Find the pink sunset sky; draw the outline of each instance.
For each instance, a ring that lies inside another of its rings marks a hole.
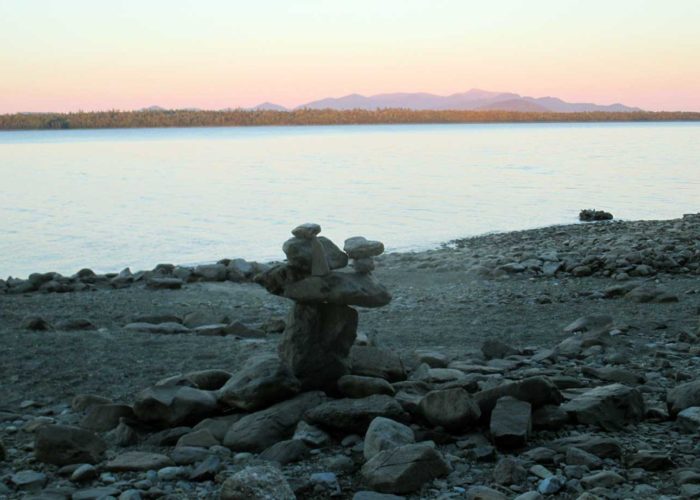
[[[0,0],[0,113],[121,109],[135,109],[151,106],[212,109],[246,107],[269,101],[291,107],[316,99],[353,93],[418,92],[449,94],[479,88],[538,97],[552,95],[571,102],[620,103],[645,109],[700,111],[700,1],[692,0],[659,1],[655,0],[494,0],[489,2],[460,0],[399,0],[336,2],[317,0],[282,1],[164,0],[99,2],[84,0]]]

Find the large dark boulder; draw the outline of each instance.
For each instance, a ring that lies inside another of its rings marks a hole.
[[[280,358],[290,367],[295,376],[299,378],[304,389],[321,389],[335,392],[338,379],[349,372],[349,353],[356,337],[358,318],[357,311],[347,306],[326,304],[308,304],[296,303],[291,311],[279,348]]]
[[[293,374],[288,366],[275,356],[264,355],[249,359],[238,373],[234,374],[218,392],[218,401],[229,408],[235,408],[247,411],[255,411],[295,396],[300,391],[300,382]]]
[[[322,392],[308,392],[286,401],[282,402],[260,411],[245,416],[233,423],[226,433],[223,442],[225,446],[235,451],[246,451],[259,453],[278,442],[291,438],[298,423],[306,411],[322,403],[325,399]]]
[[[645,414],[645,405],[641,393],[636,389],[620,384],[612,384],[594,388],[580,395],[563,405],[562,409],[567,412],[574,421],[581,424],[590,424],[597,425],[607,430],[619,430],[628,422],[636,422],[642,420]]]
[[[349,398],[330,401],[317,406],[306,412],[304,419],[309,422],[333,430],[348,433],[364,433],[372,421],[377,417],[384,417],[401,421],[408,421],[408,416],[396,400],[388,395],[374,395],[360,399]]]
[[[362,468],[362,474],[368,486],[374,490],[387,493],[397,493],[404,494],[419,490],[425,483],[446,475],[451,471],[451,467],[437,450],[428,444],[419,443],[406,445],[380,452],[367,461]]]
[[[89,431],[76,427],[60,425],[47,425],[38,429],[35,437],[34,450],[35,456],[38,461],[60,466],[73,464],[86,463],[95,464],[102,460],[107,447],[106,443],[97,435]]]
[[[140,421],[163,427],[194,424],[205,418],[215,415],[218,410],[217,400],[214,393],[186,386],[156,386],[147,389],[138,394],[133,406],[134,414]]]

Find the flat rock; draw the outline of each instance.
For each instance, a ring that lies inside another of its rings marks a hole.
[[[658,471],[667,470],[673,468],[675,465],[669,454],[663,451],[655,450],[640,450],[629,456],[626,463],[627,467],[632,468],[640,468],[651,471]]]
[[[102,487],[97,487],[82,489],[75,492],[71,495],[71,500],[100,500],[108,498],[117,498],[122,499],[121,490],[111,486],[100,486]]]
[[[121,418],[133,418],[134,414],[131,406],[120,404],[110,404],[92,405],[82,420],[80,426],[89,430],[100,432],[106,432],[118,426]]]
[[[208,369],[206,370],[202,370],[189,372],[184,375],[184,378],[190,381],[199,389],[209,391],[218,390],[234,375],[229,371],[218,369]]]
[[[581,424],[590,424],[597,425],[607,430],[619,430],[628,422],[636,422],[644,419],[645,407],[641,393],[635,389],[621,384],[612,384],[594,388],[564,404],[562,409],[568,413],[572,419]]]
[[[325,428],[351,433],[364,433],[372,421],[377,417],[384,417],[397,420],[407,420],[407,415],[395,399],[386,395],[373,395],[365,398],[357,399],[348,398],[330,401],[319,405],[307,411],[304,416],[305,420],[313,424],[317,424]]]
[[[532,408],[530,403],[516,399],[510,396],[504,396],[498,400],[492,412],[490,420],[490,433],[495,445],[501,448],[517,448],[525,446],[529,437],[532,427]]]
[[[233,423],[226,433],[223,444],[234,451],[261,452],[278,442],[291,438],[298,423],[306,411],[322,403],[325,399],[322,392],[306,392],[290,400],[279,403],[268,408],[245,416]]]
[[[301,440],[295,439],[280,441],[263,451],[258,458],[264,460],[277,462],[283,465],[300,461],[308,456],[310,452],[310,448]]]
[[[534,429],[553,430],[559,430],[566,426],[569,422],[569,414],[557,405],[545,405],[533,411],[532,418],[532,424]]]
[[[218,409],[217,399],[213,393],[186,386],[162,386],[148,388],[137,395],[133,406],[134,414],[141,421],[165,427],[171,427],[184,424],[189,424],[197,422],[216,413]]]
[[[393,351],[372,346],[356,346],[352,347],[350,352],[351,374],[358,375],[383,378],[390,382],[394,382],[406,380],[406,371],[399,355]]]
[[[96,330],[97,328],[91,321],[85,318],[74,318],[58,321],[56,322],[55,326],[56,330],[71,331]]]
[[[182,320],[183,325],[189,328],[195,328],[215,324],[226,324],[230,323],[231,319],[229,315],[204,309],[200,309],[191,311],[185,314]]]
[[[157,313],[153,314],[137,314],[131,318],[131,322],[136,323],[149,323],[154,324],[174,322],[175,323],[182,323],[183,321],[181,317],[177,315],[168,313]]]
[[[692,406],[681,411],[677,414],[676,421],[678,426],[682,432],[691,433],[696,433],[700,432],[700,406]]]
[[[233,424],[245,416],[245,414],[239,413],[234,413],[232,414],[209,418],[203,420],[193,427],[193,431],[205,430],[209,431],[218,441],[223,442],[226,433]]]
[[[166,467],[176,465],[168,456],[157,453],[144,452],[138,451],[130,451],[121,454],[106,463],[104,467],[106,471],[116,472],[139,471],[157,470]]]
[[[176,290],[181,288],[184,284],[183,280],[178,278],[160,277],[150,277],[147,281],[147,287],[151,289],[162,290],[160,289],[171,290]]]
[[[378,453],[405,445],[415,443],[415,438],[413,430],[409,427],[405,425],[390,419],[382,417],[377,417],[371,422],[365,435],[363,447],[363,452],[365,460],[369,460]]]
[[[178,334],[189,333],[191,330],[179,323],[171,322],[167,322],[165,323],[156,324],[146,323],[130,323],[124,326],[125,330],[138,332],[158,334]]]
[[[602,464],[601,458],[593,454],[574,446],[572,446],[566,449],[566,456],[565,460],[567,465],[582,465],[592,469],[599,468]]]
[[[100,437],[89,431],[76,427],[60,425],[47,425],[37,430],[35,437],[34,450],[35,456],[38,461],[60,466],[79,463],[95,464],[102,460],[107,447],[106,443]]]
[[[79,394],[74,397],[71,402],[71,406],[72,410],[76,412],[80,412],[84,411],[88,409],[92,406],[100,404],[107,404],[112,403],[112,400],[108,398],[102,396],[89,394]]]
[[[145,443],[150,445],[159,446],[175,446],[179,439],[193,430],[187,426],[179,426],[172,428],[168,428],[151,434],[146,438]]]
[[[370,377],[355,375],[345,375],[338,380],[338,388],[343,395],[353,398],[361,398],[376,394],[385,394],[394,397],[395,391],[392,385],[386,379],[375,377]]]
[[[189,465],[206,460],[210,456],[212,452],[206,448],[182,446],[174,448],[169,457],[178,465]]]
[[[180,438],[177,442],[176,447],[197,447],[210,448],[208,447],[219,445],[220,441],[207,429],[201,429],[186,434],[180,437]]]
[[[360,259],[379,256],[384,252],[384,246],[382,242],[369,240],[361,236],[355,236],[357,237],[352,237],[345,240],[343,249],[351,259]]]
[[[607,366],[597,368],[589,366],[584,366],[581,368],[582,374],[610,382],[615,382],[627,385],[637,385],[644,384],[646,381],[645,377],[626,369]]]
[[[377,491],[387,493],[409,493],[420,489],[425,483],[448,474],[452,469],[440,453],[433,447],[427,444],[417,443],[419,444],[410,444],[380,452],[367,461],[362,468],[362,474],[368,486]]]
[[[232,336],[245,339],[250,338],[255,339],[262,338],[266,337],[266,333],[262,330],[256,328],[252,328],[249,326],[244,324],[239,321],[235,321],[223,327],[223,334],[228,336]]]
[[[247,360],[240,371],[234,374],[217,393],[218,402],[230,408],[236,408],[247,411],[255,411],[292,397],[300,391],[301,385],[299,381],[292,373],[289,367],[275,356],[267,355],[260,355]]]
[[[568,325],[564,329],[564,333],[570,333],[607,330],[613,327],[613,323],[614,321],[612,316],[608,315],[594,314],[596,315],[587,315],[579,318]]]
[[[482,353],[487,360],[505,358],[509,356],[519,354],[519,351],[511,346],[495,339],[488,339],[482,344],[481,349]]]
[[[612,471],[604,470],[581,478],[581,484],[586,488],[590,489],[598,487],[604,488],[608,488],[625,482],[624,478],[620,475]]]
[[[619,441],[611,437],[604,437],[594,436],[590,434],[578,434],[570,437],[559,439],[551,443],[551,447],[559,451],[566,451],[567,448],[574,446],[589,453],[593,454],[601,458],[620,458],[622,453],[622,447]]]
[[[426,420],[435,426],[443,426],[447,431],[463,432],[472,426],[478,423],[481,413],[479,407],[467,391],[461,388],[451,388],[453,389],[435,390],[428,393],[422,398],[419,404],[419,410]]]
[[[196,266],[193,270],[193,276],[203,281],[225,281],[227,277],[227,267],[223,264],[205,264]]]
[[[265,465],[247,467],[228,478],[223,482],[219,495],[220,500],[297,500],[295,495],[281,471],[276,467]]]
[[[418,364],[426,364],[432,368],[445,368],[448,366],[450,359],[447,355],[443,353],[438,351],[420,349],[415,351],[414,356]]]
[[[633,302],[642,303],[663,303],[678,302],[678,297],[663,288],[648,284],[643,285],[629,291],[624,297],[624,298]]]
[[[10,481],[19,491],[39,491],[47,483],[48,479],[47,475],[41,472],[32,470],[23,470],[15,473],[10,476]]]
[[[700,406],[700,378],[677,386],[667,392],[666,399],[669,413],[673,418],[681,411],[687,408],[695,406]]]
[[[314,303],[326,303],[340,305],[358,306],[373,308],[385,306],[390,302],[392,297],[388,290],[371,275],[336,271],[333,271],[323,276],[311,276],[289,284],[284,289],[283,296],[297,302]]]

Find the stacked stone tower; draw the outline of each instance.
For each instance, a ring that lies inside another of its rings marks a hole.
[[[321,228],[318,224],[308,223],[296,227],[292,232],[293,237],[284,243],[283,249],[288,261],[272,268],[259,277],[258,281],[270,292],[290,299],[294,301],[279,348],[279,354],[282,361],[286,363],[301,382],[303,389],[320,389],[335,392],[337,379],[349,372],[349,353],[356,337],[358,322],[358,311],[350,306],[381,307],[390,303],[391,295],[371,274],[374,267],[374,257],[384,252],[384,246],[381,242],[367,240],[363,236],[346,239],[343,251],[327,238],[320,236]],[[350,258],[354,272],[345,269]]]

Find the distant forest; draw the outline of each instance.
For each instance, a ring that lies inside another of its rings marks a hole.
[[[574,122],[633,122],[656,121],[700,121],[700,112],[590,112],[562,113],[501,111],[495,110],[481,111],[385,109],[365,110],[302,109],[293,111],[247,110],[240,109],[228,111],[174,110],[79,112],[62,114],[52,113],[24,113],[0,115],[0,130],[86,129],[109,128],[240,126],[323,125],[379,124],[480,123]]]

